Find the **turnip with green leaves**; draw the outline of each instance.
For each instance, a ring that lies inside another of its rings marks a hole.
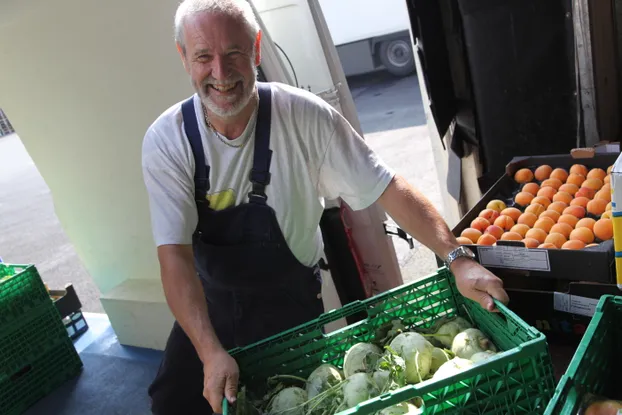
[[[313,371],[308,377],[306,385],[306,391],[309,399],[313,398],[323,392],[329,389],[343,380],[342,375],[338,368],[331,364],[322,364]]]
[[[446,348],[451,348],[453,341],[457,334],[466,330],[473,327],[467,320],[461,317],[457,316],[440,326],[434,335],[435,339],[441,342]]]
[[[306,391],[298,387],[289,387],[282,390],[275,396],[270,404],[268,415],[305,415],[304,405],[307,400],[307,395]]]
[[[434,374],[444,363],[452,359],[453,355],[448,351],[435,347],[432,352],[432,357],[431,362],[430,373]]]
[[[379,393],[373,382],[370,374],[359,372],[347,377],[342,387],[345,402],[348,408],[354,407],[360,403],[365,401],[378,395]]]
[[[378,360],[377,365],[372,375],[372,379],[378,389],[381,393],[401,387],[406,384],[405,376],[406,370],[405,360],[401,357],[390,350],[386,350],[388,351]]]
[[[463,359],[459,357],[455,357],[442,365],[431,378],[436,380],[454,376],[468,369],[474,365],[474,363],[467,359]]]
[[[390,349],[394,351],[405,360],[406,368],[406,381],[410,384],[415,384],[420,382],[429,374],[431,364],[433,347],[431,343],[426,340],[421,334],[412,332],[407,332],[399,335],[391,342]]]
[[[496,353],[497,349],[490,339],[489,339],[478,329],[471,328],[460,333],[454,338],[451,350],[456,356],[465,359],[470,359],[473,354],[490,350]]]
[[[351,376],[356,373],[363,372],[371,372],[382,354],[382,350],[376,345],[369,343],[357,343],[349,349],[346,352],[344,359],[343,371],[346,378]]]

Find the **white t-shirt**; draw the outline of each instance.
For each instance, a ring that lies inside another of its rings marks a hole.
[[[273,153],[270,169],[272,182],[266,187],[267,202],[275,211],[278,222],[291,250],[301,263],[311,266],[318,262],[323,253],[323,245],[319,223],[324,207],[324,199],[336,199],[340,196],[353,210],[363,209],[375,202],[387,187],[394,174],[367,145],[342,115],[322,99],[308,91],[278,83],[272,83],[272,112],[270,146]],[[142,159],[145,184],[148,192],[154,238],[157,246],[168,244],[191,244],[198,218],[194,195],[194,157],[184,130],[180,101],[168,109],[150,126],[144,138]],[[209,178],[210,188],[208,197],[212,208],[221,209],[247,202],[251,186],[249,175],[253,162],[256,116],[252,117],[244,133],[227,145],[213,131],[209,130],[203,117],[199,98],[195,93],[194,102],[207,163],[210,167]]]

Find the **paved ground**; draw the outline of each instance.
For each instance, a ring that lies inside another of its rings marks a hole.
[[[0,255],[6,262],[19,263],[35,263],[43,277],[51,288],[63,287],[67,283],[73,283],[83,303],[85,312],[103,312],[99,299],[99,292],[77,256],[54,213],[53,200],[48,188],[17,136],[13,135],[0,138]],[[441,202],[437,180],[416,76],[398,79],[382,74],[354,78],[349,81],[366,138],[379,155],[417,187],[439,207]],[[425,275],[437,268],[430,251],[417,244],[414,250],[410,250],[406,242],[396,238],[395,243],[399,261],[406,281]]]

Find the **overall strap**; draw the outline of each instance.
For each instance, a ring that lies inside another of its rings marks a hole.
[[[259,101],[255,136],[253,165],[249,178],[252,184],[252,190],[249,194],[249,202],[254,203],[265,204],[267,200],[265,189],[270,182],[271,177],[270,168],[272,153],[270,149],[271,113],[271,89],[269,83],[257,82]]]
[[[182,112],[185,132],[191,146],[195,162],[195,172],[194,176],[195,190],[195,200],[198,201],[208,203],[207,196],[210,187],[209,176],[210,166],[206,165],[205,156],[195,110],[193,96],[182,103]]]

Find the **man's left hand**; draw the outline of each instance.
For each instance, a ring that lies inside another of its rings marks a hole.
[[[461,294],[470,299],[479,303],[485,309],[491,312],[499,312],[495,306],[493,298],[504,304],[509,304],[509,297],[503,287],[503,281],[475,261],[467,258],[459,258],[451,264],[451,270],[455,277],[457,286]]]

